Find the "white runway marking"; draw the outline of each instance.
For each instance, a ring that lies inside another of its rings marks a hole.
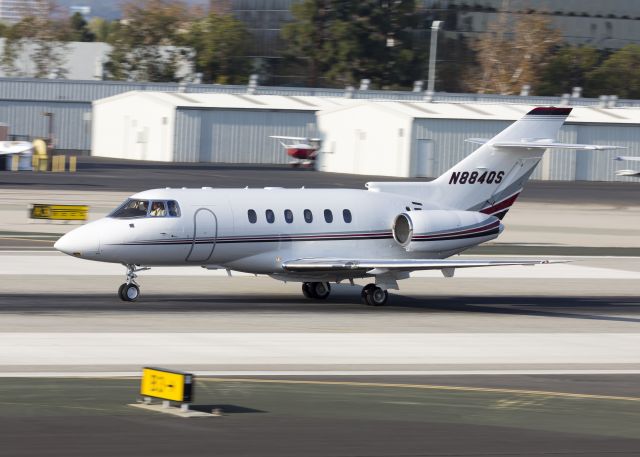
[[[369,370],[328,370],[318,371],[310,370],[284,371],[280,370],[268,371],[262,370],[258,371],[244,370],[232,371],[228,370],[222,371],[189,371],[197,376],[217,377],[222,376],[343,376],[450,376],[461,375],[465,376],[474,375],[484,376],[499,375],[617,375],[621,374],[628,375],[640,375],[640,370],[627,369],[613,370],[608,369],[558,370],[550,370],[545,370],[410,370],[390,370],[386,371],[380,370],[373,371]],[[103,378],[126,377],[141,377],[141,369],[136,371],[65,371],[37,372],[0,372],[0,378],[15,378],[19,377],[36,378]]]
[[[37,333],[0,333],[0,347],[12,349],[0,352],[0,366],[124,366],[161,366],[169,364],[190,365],[302,365],[307,366],[347,365],[366,369],[367,365],[388,365],[390,369],[399,365],[432,365],[436,364],[501,366],[507,369],[512,365],[530,364],[532,370],[546,364],[586,364],[597,370],[599,365],[616,364],[633,364],[629,369],[640,368],[640,334],[616,333],[437,333],[430,334],[410,333],[347,334],[343,333]]]
[[[124,269],[123,265],[89,261],[75,258],[59,253],[14,254],[0,253],[0,275],[35,275],[39,276],[48,275],[83,276],[124,276]],[[608,268],[600,268],[585,266],[576,261],[568,264],[555,264],[531,266],[511,266],[484,268],[456,269],[455,278],[504,278],[537,279],[624,279],[633,280],[640,279],[640,272],[631,271]],[[227,276],[226,270],[207,270],[200,267],[155,267],[148,271],[142,272],[140,276],[152,275],[175,276]],[[440,271],[425,271],[413,273],[411,277],[442,278]],[[248,274],[232,272],[234,276],[253,276]]]

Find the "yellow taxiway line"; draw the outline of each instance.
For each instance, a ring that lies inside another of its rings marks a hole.
[[[453,386],[439,385],[365,382],[339,381],[290,380],[268,379],[238,378],[208,378],[198,377],[197,382],[207,381],[216,382],[234,382],[257,383],[286,384],[317,385],[329,385],[359,387],[371,387],[394,388],[416,389],[449,391],[470,392],[493,393],[552,397],[561,398],[626,401],[635,402],[640,402],[640,397],[635,397],[617,396],[547,391],[516,389],[481,387]]]

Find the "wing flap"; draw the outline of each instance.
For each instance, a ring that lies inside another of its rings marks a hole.
[[[382,272],[399,271],[432,270],[500,266],[526,266],[555,263],[562,263],[566,261],[532,260],[523,260],[519,259],[511,260],[452,260],[446,259],[442,260],[436,259],[369,259],[365,260],[345,259],[299,259],[282,262],[282,266],[285,271],[292,272],[314,272],[337,271],[364,271],[374,275]]]

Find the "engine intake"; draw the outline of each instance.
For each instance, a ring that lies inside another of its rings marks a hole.
[[[496,238],[502,230],[503,226],[498,218],[478,212],[466,211],[428,210],[399,214],[395,219],[392,227],[393,239],[408,251],[435,251],[454,250],[458,248],[475,245]]]

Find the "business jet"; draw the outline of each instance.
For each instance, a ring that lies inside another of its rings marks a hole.
[[[301,282],[304,296],[314,299],[326,299],[330,293],[330,284],[370,277],[372,281],[361,290],[365,304],[380,306],[387,302],[389,289],[398,289],[398,281],[409,277],[410,272],[418,270],[440,270],[445,277],[451,277],[458,268],[550,263],[545,260],[494,260],[448,259],[454,255],[497,237],[503,230],[502,220],[517,198],[546,149],[609,149],[617,147],[558,143],[554,139],[572,108],[538,107],[491,139],[471,139],[482,146],[432,182],[369,182],[366,189],[287,189],[276,187],[260,189],[176,189],[170,188],[149,190],[133,195],[106,217],[75,229],[54,243],[57,250],[78,258],[123,264],[126,268],[126,282],[119,287],[119,297],[125,301],[134,301],[141,295],[136,273],[154,266],[193,266],[268,275],[278,280]]]
[[[280,141],[280,142],[288,156],[289,156],[296,160],[290,162],[290,165],[295,167],[300,166],[312,166],[317,156],[321,141],[321,138],[296,137],[288,136],[277,136],[273,135],[269,137],[271,138],[290,141],[287,143]]]
[[[626,169],[628,170],[620,170],[616,171],[616,175],[618,176],[635,177],[640,177],[640,171]],[[638,156],[619,156],[614,160],[623,161],[640,161],[640,157]]]

